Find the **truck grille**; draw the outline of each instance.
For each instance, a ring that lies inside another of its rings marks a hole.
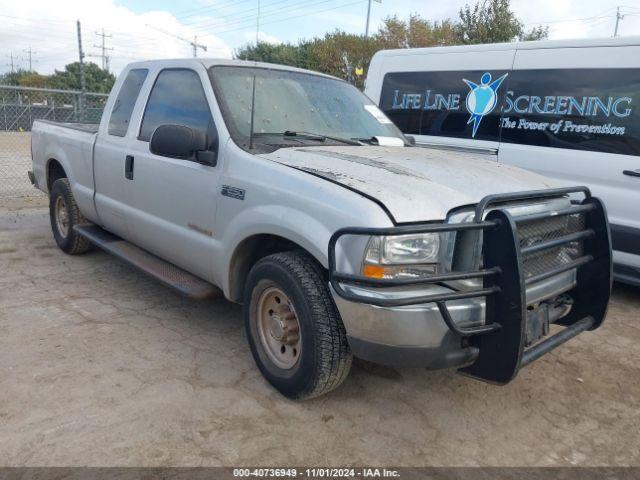
[[[585,218],[583,212],[571,215],[545,218],[546,219],[519,222],[517,230],[521,249],[581,231],[585,229]],[[582,241],[576,241],[559,246],[523,255],[522,262],[523,275],[525,279],[541,274],[561,265],[569,263],[582,256],[583,252]]]

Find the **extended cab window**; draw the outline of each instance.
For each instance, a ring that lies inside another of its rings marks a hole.
[[[127,75],[121,87],[111,113],[108,128],[108,134],[116,136],[124,137],[127,132],[131,115],[140,91],[148,73],[148,69],[133,69]]]
[[[168,69],[160,72],[153,87],[147,104],[138,138],[144,141],[149,141],[153,132],[159,125],[168,124],[174,124],[186,126],[207,133],[211,136],[211,131],[213,127],[213,121],[205,94],[199,76],[193,70],[183,69]]]
[[[640,69],[569,69],[519,70],[512,73],[509,88],[505,93],[501,125],[503,142],[640,156],[640,112],[637,107],[640,96]]]

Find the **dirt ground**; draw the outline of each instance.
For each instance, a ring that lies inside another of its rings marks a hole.
[[[616,284],[608,319],[600,330],[580,336],[527,368],[507,387],[495,387],[471,380],[449,371],[431,372],[420,369],[395,370],[357,361],[345,384],[330,395],[302,403],[289,402],[269,387],[254,365],[243,332],[240,307],[223,300],[199,303],[187,300],[99,250],[71,258],[57,249],[51,235],[44,197],[16,200],[0,199],[0,466],[149,466],[286,465],[501,466],[640,465],[640,290]]]

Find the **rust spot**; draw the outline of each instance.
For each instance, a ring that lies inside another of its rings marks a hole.
[[[188,223],[188,228],[213,238],[213,232],[210,230],[204,228],[192,223]]]

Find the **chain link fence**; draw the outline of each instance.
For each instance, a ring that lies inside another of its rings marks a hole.
[[[107,98],[106,94],[94,93],[66,90],[60,90],[20,87],[0,85],[0,198],[28,196],[38,195],[38,191],[30,183],[26,174],[31,168],[31,155],[30,151],[31,129],[34,120],[43,119],[64,122],[99,123]]]

